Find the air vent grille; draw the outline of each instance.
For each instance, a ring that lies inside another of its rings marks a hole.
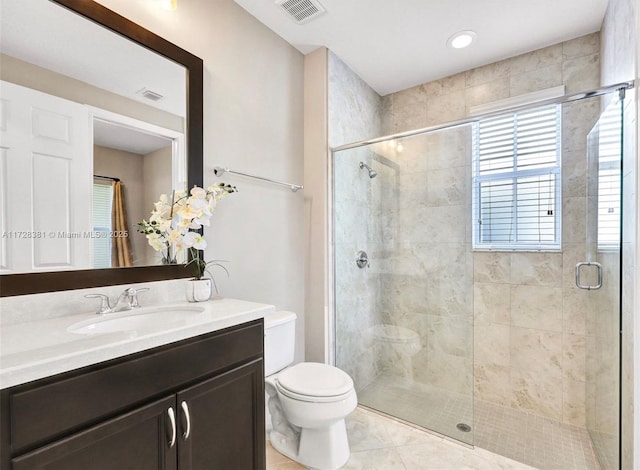
[[[320,3],[315,0],[276,0],[275,3],[279,5],[296,24],[304,24],[327,11]]]
[[[143,88],[136,93],[140,95],[143,97],[152,101],[158,101],[162,99],[163,95],[145,88]]]

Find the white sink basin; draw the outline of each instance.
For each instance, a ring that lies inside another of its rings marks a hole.
[[[196,322],[204,311],[204,307],[188,306],[168,306],[166,307],[153,307],[137,309],[123,312],[101,315],[91,319],[76,323],[68,327],[67,331],[72,333],[89,335],[127,331],[145,333],[176,328],[187,326]]]

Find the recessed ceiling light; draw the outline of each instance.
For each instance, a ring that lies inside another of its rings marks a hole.
[[[451,36],[447,41],[447,45],[452,48],[459,49],[464,48],[468,46],[474,41],[476,37],[476,33],[469,30],[460,31]]]

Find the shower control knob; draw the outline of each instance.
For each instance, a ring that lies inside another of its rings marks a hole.
[[[358,268],[362,269],[366,267],[370,267],[370,262],[369,264],[368,256],[366,252],[361,250],[357,254],[356,263],[358,267]]]

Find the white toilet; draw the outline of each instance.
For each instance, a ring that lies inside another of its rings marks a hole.
[[[287,367],[293,362],[295,341],[295,312],[278,312],[265,317],[264,357],[265,361],[265,386],[268,397],[268,414],[271,420],[270,441],[276,450],[293,460],[314,470],[337,470],[349,460],[350,453],[346,430],[345,419],[357,406],[357,398],[352,379],[342,370],[326,364],[306,362]]]

